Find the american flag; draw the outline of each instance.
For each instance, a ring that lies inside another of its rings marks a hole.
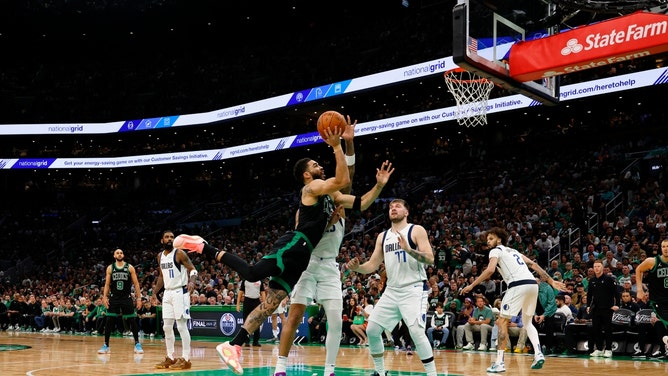
[[[478,43],[477,39],[474,38],[469,36],[468,41],[468,48],[471,53],[477,54],[478,47]]]

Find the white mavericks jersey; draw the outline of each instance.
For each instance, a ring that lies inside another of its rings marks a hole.
[[[398,236],[391,230],[386,230],[383,235],[382,243],[382,247],[384,254],[384,260],[387,277],[387,286],[398,288],[416,284],[427,280],[426,267],[424,263],[419,262],[400,247]],[[411,239],[411,234],[414,224],[409,224],[400,231],[400,232],[407,241],[411,249],[418,249]]]
[[[160,253],[160,266],[162,273],[164,288],[167,290],[172,290],[181,288],[187,285],[188,279],[187,271],[182,264],[176,262],[175,257],[177,249],[175,249],[166,255],[165,256],[164,251]]]
[[[340,248],[345,234],[345,222],[344,218],[340,218],[338,222],[334,223],[329,229],[325,230],[324,234],[312,252],[312,256],[319,257],[325,259],[329,259],[338,257]]]
[[[497,268],[503,279],[508,284],[522,280],[534,280],[535,278],[524,261],[521,254],[516,250],[507,246],[499,245],[489,251],[489,258],[497,257]]]

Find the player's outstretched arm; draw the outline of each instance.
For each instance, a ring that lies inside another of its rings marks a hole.
[[[494,273],[498,263],[498,257],[489,257],[489,261],[487,266],[475,280],[470,284],[463,288],[461,293],[465,295],[472,291],[473,288],[491,277]]]
[[[346,209],[361,210],[366,210],[379,196],[382,190],[387,183],[394,170],[392,163],[386,160],[376,172],[376,184],[367,192],[360,197],[348,194],[335,193],[331,196],[337,204],[343,205]]]
[[[356,257],[350,260],[347,265],[349,269],[355,272],[366,274],[376,271],[381,264],[384,259],[382,248],[382,237],[383,233],[378,235],[375,246],[374,251],[368,261],[360,265],[360,260]]]
[[[557,281],[553,280],[546,271],[535,262],[530,259],[522,254],[521,256],[528,267],[536,271],[541,280],[548,282],[552,287],[560,291],[566,291],[566,287],[564,283]]]

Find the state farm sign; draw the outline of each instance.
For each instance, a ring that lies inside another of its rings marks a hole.
[[[577,28],[555,35],[531,41],[518,42],[510,48],[510,76],[519,81],[532,81],[547,77],[569,73],[644,57],[668,51],[668,16],[641,11],[595,24]]]

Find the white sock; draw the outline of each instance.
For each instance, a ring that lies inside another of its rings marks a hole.
[[[504,358],[505,350],[497,350],[497,355],[496,364],[499,364],[504,363]]]
[[[275,373],[284,372],[286,372],[287,362],[287,357],[279,355],[276,364]]]
[[[374,365],[374,367],[376,371],[379,375],[385,375],[384,362],[384,358],[381,356],[377,357],[372,357]]]
[[[435,361],[433,360],[431,361],[423,364],[425,369],[426,373],[427,376],[437,376]]]

